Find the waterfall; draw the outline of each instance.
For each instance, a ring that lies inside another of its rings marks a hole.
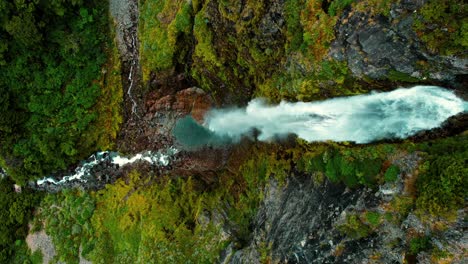
[[[468,103],[457,97],[454,92],[440,87],[432,86],[417,86],[408,89],[402,88],[389,92],[374,92],[369,94],[337,98],[315,102],[300,102],[294,103],[282,102],[278,105],[268,105],[263,99],[254,99],[244,108],[219,109],[210,111],[205,117],[205,126],[213,136],[220,138],[229,138],[235,141],[246,135],[252,134],[252,131],[257,130],[259,140],[269,140],[290,134],[294,134],[307,141],[353,141],[357,143],[366,143],[383,139],[398,138],[402,139],[415,134],[419,131],[438,127],[449,117],[468,110]]]
[[[109,162],[120,167],[139,161],[147,162],[153,165],[164,167],[168,166],[173,158],[179,151],[175,148],[171,147],[163,151],[156,152],[148,151],[137,154],[131,157],[127,157],[121,156],[117,153],[108,151],[95,153],[88,158],[86,162],[82,162],[82,164],[76,168],[73,174],[65,176],[60,180],[56,180],[51,177],[46,177],[35,182],[40,186],[46,183],[57,185],[72,181],[87,182],[92,176],[92,169],[96,166],[105,162]]]

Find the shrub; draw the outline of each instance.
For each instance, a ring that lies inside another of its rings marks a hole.
[[[349,237],[354,239],[358,239],[366,237],[371,233],[371,229],[361,221],[358,215],[354,214],[348,214],[346,217],[346,222],[343,224],[337,227],[340,232],[345,235]]]
[[[400,171],[398,166],[394,165],[391,165],[386,171],[384,175],[384,178],[386,182],[395,182]]]
[[[468,162],[468,151],[466,147],[468,143],[468,137],[466,135],[457,137],[439,140],[431,143],[432,146],[423,146],[423,150],[428,151],[429,156],[425,164],[421,168],[421,174],[418,179],[417,183],[418,191],[417,205],[418,211],[422,214],[427,211],[434,215],[443,215],[447,216],[455,214],[456,210],[464,206],[464,201],[467,196],[468,184],[468,168],[466,165]]]
[[[411,239],[409,245],[409,251],[412,255],[416,255],[421,252],[427,250],[431,247],[430,238],[431,237],[425,236],[423,237],[416,237]]]
[[[381,219],[381,215],[377,212],[373,212],[369,211],[370,212],[366,212],[366,219],[369,224],[373,227],[377,227],[380,223]]]

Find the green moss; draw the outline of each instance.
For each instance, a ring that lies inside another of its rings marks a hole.
[[[397,196],[392,200],[391,204],[393,213],[395,214],[394,217],[395,222],[399,222],[406,218],[410,211],[413,209],[414,205],[414,198],[409,196]]]
[[[421,175],[418,178],[417,185],[418,189],[417,208],[421,215],[427,212],[433,215],[443,215],[447,216],[454,215],[456,210],[464,206],[464,200],[467,195],[468,177],[468,169],[466,165],[468,161],[468,136],[463,135],[461,136],[439,140],[421,145],[422,150],[427,151],[429,155],[427,160],[420,168]]]
[[[413,77],[406,73],[404,73],[394,70],[390,70],[387,75],[387,78],[392,81],[399,81],[413,83],[421,81],[417,78]]]
[[[389,17],[390,13],[391,5],[395,3],[398,3],[399,0],[365,0],[357,2],[353,5],[354,10],[361,12],[366,13],[367,13],[373,16],[382,15]]]
[[[398,175],[400,171],[398,166],[394,165],[391,165],[386,171],[384,175],[384,178],[386,182],[395,182],[397,179]]]
[[[287,30],[287,35],[288,39],[285,49],[288,51],[297,51],[302,44],[303,40],[303,29],[301,25],[300,15],[303,9],[304,4],[304,0],[293,0],[285,2],[285,14]]]
[[[381,214],[377,212],[367,211],[365,217],[366,217],[366,221],[374,228],[375,228],[380,225],[381,221]]]
[[[345,8],[352,4],[356,0],[332,0],[328,10],[328,14],[331,16],[334,16],[341,13]]]
[[[337,229],[344,235],[345,235],[350,238],[354,239],[358,239],[366,237],[370,235],[371,233],[371,229],[361,221],[358,215],[354,214],[349,214],[346,216],[346,220],[344,224],[338,226]]]
[[[414,27],[419,37],[427,46],[428,50],[434,53],[440,53],[443,55],[451,55],[466,56],[465,52],[468,46],[468,18],[466,15],[468,8],[466,4],[463,0],[430,0],[419,10],[414,23]]]
[[[220,67],[222,66],[222,62],[219,60],[215,50],[212,43],[213,39],[212,31],[208,27],[209,18],[206,17],[204,9],[203,9],[195,16],[194,29],[194,35],[197,41],[197,45],[195,47],[195,51],[194,56],[201,58],[204,61],[213,66]]]
[[[178,63],[183,63],[188,51],[188,41],[191,37],[192,29],[193,12],[191,3],[183,0],[173,1],[167,1],[145,0],[141,6],[140,11],[139,31],[140,45],[140,58],[144,81],[148,80],[151,71],[162,71],[171,69]]]
[[[430,249],[431,245],[430,241],[430,237],[426,236],[422,237],[416,237],[411,239],[409,243],[409,250],[410,254],[415,255],[416,255],[421,252]]]

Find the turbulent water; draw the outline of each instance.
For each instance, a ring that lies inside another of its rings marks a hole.
[[[453,92],[440,87],[430,86],[417,86],[408,89],[402,88],[389,92],[373,93],[365,95],[353,96],[308,103],[302,102],[294,103],[282,102],[278,105],[267,105],[264,100],[258,99],[253,100],[244,108],[213,110],[207,114],[205,125],[215,136],[236,140],[257,130],[259,140],[269,140],[289,134],[295,134],[299,137],[310,142],[331,140],[336,141],[353,141],[357,143],[367,143],[378,140],[393,138],[404,138],[413,135],[419,131],[438,127],[449,117],[468,110],[468,103],[456,96]]]
[[[64,177],[60,180],[56,180],[50,176],[36,182],[39,186],[46,183],[58,185],[68,182],[76,181],[83,182],[87,182],[90,177],[92,177],[93,168],[97,165],[107,162],[117,165],[122,166],[136,162],[141,161],[160,166],[168,166],[171,160],[178,150],[173,147],[161,152],[153,152],[149,151],[137,154],[132,157],[124,157],[115,152],[99,152],[93,155],[86,161],[76,168],[74,173]]]

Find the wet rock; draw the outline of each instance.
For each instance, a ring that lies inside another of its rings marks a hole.
[[[412,28],[418,10],[427,1],[403,1],[397,5],[392,5],[390,16],[378,15],[374,16],[370,13],[352,12],[345,12],[337,23],[335,40],[331,44],[330,54],[335,60],[346,61],[353,75],[359,79],[366,78],[377,80],[392,79],[391,75],[396,73],[402,76],[413,77],[424,83],[423,76],[429,75],[430,79],[448,84],[453,87],[462,87],[463,83],[456,76],[468,74],[468,59],[460,57],[452,57],[428,53],[425,44],[421,42]],[[423,69],[418,65],[424,61],[428,68]]]
[[[440,127],[429,130],[420,131],[415,135],[408,138],[417,142],[430,140],[438,138],[451,136],[459,134],[467,130],[468,128],[468,113],[465,112],[451,117],[444,122]]]

